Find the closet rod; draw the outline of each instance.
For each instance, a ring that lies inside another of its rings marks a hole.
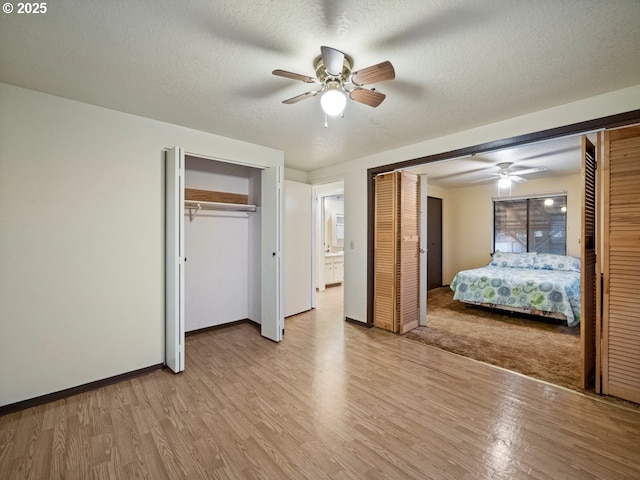
[[[187,201],[185,203],[185,208],[189,210],[189,216],[192,221],[199,210],[215,210],[249,212],[256,212],[256,205],[240,204],[236,204],[216,202],[196,201]]]

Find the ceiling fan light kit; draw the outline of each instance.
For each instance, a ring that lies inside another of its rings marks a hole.
[[[352,58],[340,51],[330,47],[322,46],[320,56],[315,59],[314,64],[316,78],[279,69],[272,71],[273,75],[279,76],[308,83],[318,84],[320,88],[314,91],[310,91],[285,100],[282,103],[291,104],[321,94],[320,101],[324,113],[329,116],[338,116],[343,114],[347,102],[347,98],[374,108],[380,105],[386,96],[375,89],[362,88],[364,85],[395,79],[395,72],[391,63],[387,61],[368,67],[352,73],[353,62]]]
[[[522,183],[527,181],[527,179],[521,176],[541,172],[548,169],[545,167],[536,167],[520,170],[511,170],[512,162],[505,162],[495,165],[499,168],[498,177],[498,185],[499,189],[511,188],[513,182],[518,183]]]
[[[502,176],[498,181],[498,187],[502,189],[505,189],[510,187],[512,182],[511,183],[511,179],[507,176]]]
[[[330,116],[337,116],[343,113],[347,100],[345,94],[340,89],[339,85],[334,86],[329,86],[327,90],[322,95],[320,101],[323,111]]]

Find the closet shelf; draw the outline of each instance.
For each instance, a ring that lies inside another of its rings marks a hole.
[[[246,212],[256,212],[257,208],[256,205],[246,204],[240,204],[216,202],[197,201],[185,200],[185,208],[189,211],[190,221],[196,216],[198,211],[203,210],[233,211]]]

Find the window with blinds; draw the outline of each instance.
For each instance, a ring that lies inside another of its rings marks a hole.
[[[555,196],[498,200],[494,200],[494,251],[521,253],[526,252],[548,253],[566,255],[566,211],[567,199],[566,195],[553,195]]]

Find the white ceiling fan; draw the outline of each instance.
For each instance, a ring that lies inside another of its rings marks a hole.
[[[488,178],[473,181],[473,183],[488,181],[498,178],[498,186],[501,188],[506,188],[510,187],[512,182],[518,183],[522,183],[528,180],[522,176],[545,171],[547,171],[547,167],[535,167],[519,170],[511,170],[512,162],[503,162],[496,165],[499,170],[497,173],[489,174],[492,175]]]
[[[322,46],[320,56],[315,59],[314,64],[316,77],[307,76],[278,69],[273,71],[273,75],[301,81],[307,83],[317,84],[319,88],[282,101],[286,104],[293,104],[305,99],[321,94],[321,105],[324,112],[330,116],[337,116],[343,113],[346,103],[347,97],[355,101],[375,108],[380,105],[386,96],[374,88],[362,88],[366,85],[394,79],[396,74],[391,63],[387,61],[353,72],[353,59],[340,51],[330,47]]]

